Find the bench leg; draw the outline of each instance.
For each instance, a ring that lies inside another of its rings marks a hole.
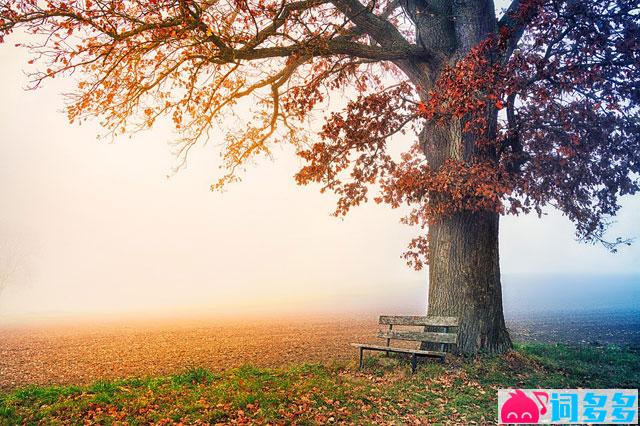
[[[363,354],[364,348],[360,348],[359,366],[359,369],[362,369],[363,367]]]
[[[415,374],[417,367],[417,356],[414,352],[414,354],[412,354],[411,364],[412,368],[412,374]]]

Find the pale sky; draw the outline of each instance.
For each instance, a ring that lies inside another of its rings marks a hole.
[[[398,300],[398,310],[408,297],[421,306],[426,297],[427,271],[411,271],[399,256],[417,231],[399,223],[402,212],[373,204],[356,209],[344,220],[332,218],[333,196],[320,194],[317,187],[297,187],[292,177],[300,164],[290,148],[277,153],[274,161],[265,160],[250,168],[242,183],[232,185],[226,194],[209,192],[209,186],[218,176],[216,147],[212,144],[192,150],[187,168],[167,179],[176,163],[169,144],[175,137],[170,127],[162,127],[111,143],[95,140],[101,130],[96,122],[68,125],[60,93],[71,89],[71,80],[49,82],[43,90],[24,92],[27,55],[9,41],[0,47],[0,250],[0,267],[9,263],[18,266],[0,297],[0,320],[94,313],[139,312],[168,310],[228,313],[234,311],[274,312],[296,310],[357,310]],[[501,264],[503,273],[640,274],[640,242],[611,255],[602,247],[575,243],[572,223],[553,211],[548,217],[506,217],[501,221]],[[628,198],[610,235],[640,236],[640,197]]]

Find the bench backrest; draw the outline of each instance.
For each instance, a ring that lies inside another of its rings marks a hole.
[[[388,325],[388,330],[380,331],[377,337],[387,339],[387,347],[392,339],[414,341],[436,343],[441,344],[441,350],[445,350],[445,345],[457,344],[458,334],[451,329],[459,326],[459,319],[455,317],[423,316],[383,316],[379,318],[379,325]],[[393,330],[393,325],[431,327],[437,327],[439,331],[415,331]]]

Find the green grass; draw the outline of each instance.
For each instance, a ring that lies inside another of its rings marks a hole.
[[[205,423],[276,423],[321,424],[344,421],[357,424],[389,423],[396,424],[417,423],[484,424],[493,422],[496,416],[497,389],[507,387],[538,388],[638,388],[640,384],[640,350],[632,348],[608,347],[604,348],[528,344],[517,346],[515,352],[499,357],[454,358],[446,364],[422,362],[416,375],[411,375],[408,361],[401,357],[366,357],[366,369],[360,373],[353,365],[330,365],[304,364],[285,369],[268,369],[245,366],[218,374],[198,367],[170,377],[101,381],[85,387],[70,386],[28,387],[0,395],[0,425],[29,424],[141,424]]]

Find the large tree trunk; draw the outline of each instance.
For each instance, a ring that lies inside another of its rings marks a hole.
[[[511,342],[504,322],[499,261],[499,214],[494,211],[459,211],[445,214],[429,223],[429,282],[428,315],[460,317],[458,351],[469,354],[480,352],[500,353],[511,348]],[[420,137],[423,150],[430,166],[438,169],[448,158],[463,163],[472,163],[476,152],[475,138],[460,131],[463,126],[462,120],[453,120],[445,126],[427,124]],[[488,132],[495,134],[497,116],[495,111],[488,116]],[[445,196],[437,193],[434,197]]]
[[[503,314],[499,259],[499,214],[494,211],[459,211],[447,213],[429,223],[429,282],[428,315],[460,317],[458,351],[469,354],[480,352],[501,353],[511,348],[511,342],[506,328]],[[476,151],[475,137],[459,132],[463,125],[462,120],[453,120],[444,126],[428,124],[420,136],[423,149],[430,166],[437,169],[448,159],[469,163],[473,161]],[[495,134],[497,116],[494,110],[488,117],[488,132]]]
[[[491,212],[461,212],[438,220],[429,227],[429,282],[428,315],[455,316],[460,317],[459,337],[457,349],[464,353],[476,353],[480,351],[494,353],[499,353],[511,348],[511,341],[505,325],[502,304],[498,247],[498,231],[499,215]]]
[[[478,212],[461,211],[438,218],[429,224],[429,284],[428,315],[459,316],[460,322],[458,351],[465,353],[476,353],[480,351],[495,353],[502,352],[512,347],[503,316],[498,247],[498,235],[499,215],[491,211]],[[414,63],[400,64],[414,84],[418,87],[423,101],[428,101],[428,90],[432,88],[442,68],[464,58],[475,46],[496,31],[496,20],[493,0],[421,0],[404,2],[406,9],[416,24],[418,42],[442,54],[440,63],[429,67]],[[428,122],[420,135],[420,144],[430,167],[437,170],[447,160],[470,164],[477,158],[476,137],[462,131],[466,117],[441,125]],[[486,137],[495,137],[497,125],[497,109],[488,107]],[[493,154],[484,152],[485,159]]]
[[[445,214],[429,223],[429,282],[428,315],[455,316],[460,318],[458,351],[469,354],[480,352],[501,353],[511,348],[511,342],[504,322],[499,263],[499,214],[494,211],[459,211]],[[464,124],[463,120],[453,120],[446,125],[427,124],[420,137],[423,150],[430,166],[437,169],[448,159],[471,164],[477,153],[475,137],[460,131]],[[497,115],[495,110],[488,115],[487,132],[494,135],[497,122]],[[447,197],[442,194],[435,194],[434,197]],[[435,199],[431,202],[442,202],[442,199]]]

